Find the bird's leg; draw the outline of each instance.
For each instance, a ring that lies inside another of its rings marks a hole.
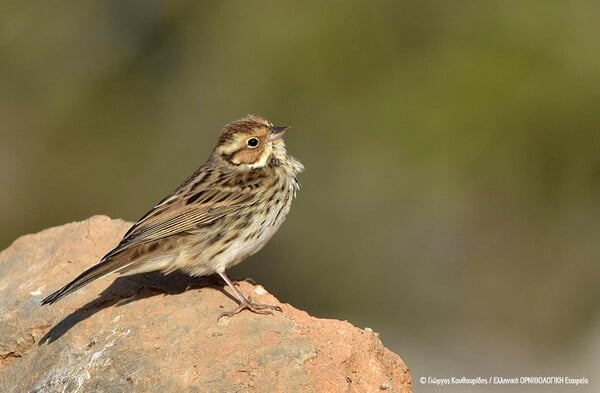
[[[224,273],[218,273],[221,277],[233,291],[240,303],[238,307],[231,311],[225,312],[220,315],[218,319],[222,318],[224,316],[230,317],[246,309],[258,314],[272,314],[271,310],[282,311],[281,307],[276,305],[272,305],[257,303],[252,302],[251,299],[245,297],[236,287],[229,277]]]

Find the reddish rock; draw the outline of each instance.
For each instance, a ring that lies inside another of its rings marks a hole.
[[[317,319],[287,304],[282,304],[260,286],[241,281],[240,290],[257,301],[281,305],[283,312],[267,316],[246,312],[216,321],[219,314],[234,307],[234,300],[214,278],[193,278],[177,273],[166,276],[156,273],[125,277],[113,275],[100,279],[52,306],[40,306],[41,299],[96,262],[118,242],[130,223],[101,216],[96,216],[82,222],[73,223],[21,237],[0,254],[0,392],[125,392],[238,392],[242,391],[297,392],[412,392],[411,374],[399,356],[384,348],[376,333],[359,329],[344,321]]]

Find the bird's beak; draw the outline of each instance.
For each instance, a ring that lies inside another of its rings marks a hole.
[[[272,135],[271,133],[270,141],[272,141],[280,138],[284,135],[285,131],[289,129],[291,127],[287,126],[273,126],[272,128],[271,126]]]

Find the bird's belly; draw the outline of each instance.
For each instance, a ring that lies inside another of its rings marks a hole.
[[[261,250],[277,231],[283,222],[290,209],[290,203],[286,203],[278,210],[272,209],[273,211],[261,219],[255,218],[258,222],[236,233],[232,232],[222,234],[225,241],[230,237],[236,237],[225,245],[221,245],[218,241],[209,246],[205,246],[200,245],[201,249],[197,250],[198,254],[194,261],[190,261],[190,264],[182,269],[192,275],[201,276],[221,272],[241,262],[246,258]]]

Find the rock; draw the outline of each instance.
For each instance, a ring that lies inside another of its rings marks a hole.
[[[40,300],[95,263],[118,242],[131,224],[101,216],[96,216],[82,222],[73,223],[21,237],[0,255],[0,392],[125,392],[230,392],[253,391],[310,392],[374,392],[379,391],[412,392],[412,381],[410,372],[400,357],[385,348],[376,334],[369,329],[361,330],[344,321],[314,318],[288,304],[281,304],[261,287],[242,281],[239,290],[261,302],[281,305],[283,312],[265,316],[246,311],[231,318],[216,319],[222,311],[234,308],[236,303],[216,278],[194,278],[177,273],[166,276],[156,273],[125,277],[114,274],[98,280],[51,306],[40,306]]]

